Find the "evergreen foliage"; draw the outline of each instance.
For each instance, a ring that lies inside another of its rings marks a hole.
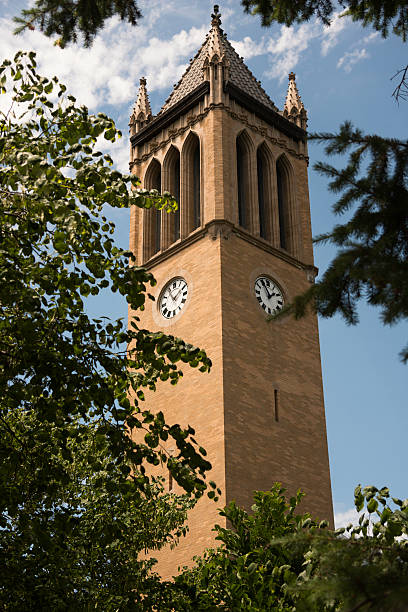
[[[308,20],[314,15],[326,25],[330,25],[330,17],[340,8],[344,9],[342,15],[349,15],[355,21],[359,21],[365,26],[371,26],[385,37],[389,34],[390,30],[405,41],[408,30],[408,4],[405,0],[293,0],[241,0],[246,12],[261,16],[262,25],[268,26],[275,22],[281,23],[289,26],[295,23],[300,23]]]
[[[8,113],[0,115],[0,561],[0,607],[5,610],[140,609],[149,609],[150,563],[139,561],[140,551],[156,549],[182,532],[186,508],[206,491],[205,475],[211,466],[192,436],[195,431],[165,422],[163,414],[143,410],[144,388],[154,389],[161,380],[175,384],[182,375],[181,362],[207,373],[212,365],[205,352],[176,338],[140,328],[137,316],[131,320],[129,331],[121,320],[91,319],[85,309],[84,298],[104,291],[119,291],[133,310],[143,309],[154,276],[134,264],[134,255],[113,245],[114,225],[103,216],[106,205],[121,208],[135,205],[173,211],[176,205],[170,194],[142,191],[137,178],[113,170],[111,158],[94,148],[98,136],[113,142],[121,134],[105,114],[91,115],[70,96],[56,78],[49,80],[36,73],[35,53],[18,52],[13,61],[5,60],[0,67],[0,89],[13,99]],[[163,496],[162,486],[145,467],[166,464],[187,497]],[[169,457],[164,446],[169,439],[178,452]]]
[[[321,316],[330,317],[339,312],[350,325],[358,322],[357,308],[359,300],[364,299],[371,305],[379,307],[383,323],[390,324],[408,318],[408,141],[381,137],[377,135],[366,135],[346,121],[336,133],[310,134],[308,140],[325,143],[325,152],[329,156],[349,154],[345,168],[339,169],[325,162],[315,164],[315,170],[330,179],[330,191],[341,195],[333,207],[335,215],[344,215],[347,220],[329,232],[315,239],[316,243],[329,242],[337,248],[337,253],[322,277],[308,292],[295,298],[278,316],[291,311],[298,317],[304,316],[307,304],[312,304]],[[283,23],[288,26],[306,21],[315,16],[327,25],[339,5],[344,9],[342,16],[348,15],[365,26],[371,26],[386,38],[391,31],[406,41],[408,24],[408,4],[406,0],[310,0],[241,0],[247,12],[261,15],[263,25],[268,26],[274,22]],[[393,94],[397,100],[405,98],[407,69],[397,72],[401,79]],[[408,362],[408,344],[401,352],[403,362]]]
[[[27,29],[34,30],[37,26],[47,37],[58,36],[57,43],[61,48],[72,42],[77,42],[78,36],[82,36],[86,47],[90,46],[99,30],[103,28],[107,19],[115,15],[119,16],[121,20],[126,20],[132,25],[136,25],[141,15],[135,0],[35,0],[34,6],[27,9],[23,9],[20,16],[13,19],[18,25],[15,31],[16,35]]]
[[[325,133],[311,135],[310,140],[325,143],[325,151],[328,156],[349,153],[348,162],[342,170],[323,162],[315,164],[315,169],[330,179],[329,190],[341,196],[332,208],[336,215],[345,215],[348,219],[342,224],[336,225],[331,231],[314,239],[316,243],[329,242],[336,246],[339,250],[320,280],[305,294],[297,297],[288,309],[293,311],[296,317],[303,316],[307,303],[313,302],[320,315],[330,317],[339,312],[350,325],[358,322],[357,303],[363,297],[371,305],[380,307],[383,324],[392,324],[408,316],[408,141],[382,138],[376,135],[365,135],[347,122],[342,125],[338,134]],[[408,361],[408,346],[400,353],[403,360]]]

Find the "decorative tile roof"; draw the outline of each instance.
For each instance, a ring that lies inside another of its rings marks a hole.
[[[183,75],[172,91],[159,113],[163,113],[179,102],[205,81],[204,71],[206,59],[209,63],[215,56],[218,61],[222,61],[228,68],[228,81],[265,106],[277,111],[277,108],[264,90],[261,85],[232,46],[220,26],[221,22],[218,6],[215,4],[211,25],[211,29],[205,40]]]

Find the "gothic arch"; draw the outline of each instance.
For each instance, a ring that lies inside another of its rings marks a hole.
[[[201,195],[202,190],[201,153],[200,140],[198,135],[191,130],[184,142],[182,153],[182,197],[183,207],[181,223],[182,225],[182,237],[186,236],[199,227],[200,227],[202,218],[201,207],[202,196]]]
[[[288,159],[285,154],[281,154],[276,163],[276,177],[278,208],[279,230],[279,246],[295,256],[298,254],[298,222],[295,198],[294,179],[294,175],[292,167]]]
[[[259,228],[259,233],[260,237],[270,242],[273,242],[273,210],[272,203],[274,198],[273,194],[274,161],[270,150],[264,141],[258,146],[256,154],[257,166],[257,185]]]
[[[178,204],[178,208],[176,212],[163,215],[162,231],[163,239],[163,248],[166,248],[180,238],[180,225],[182,202],[181,203],[180,159],[180,151],[173,145],[171,145],[163,161],[163,180],[164,190],[169,191],[175,198]]]
[[[146,261],[161,249],[161,211],[154,208],[144,210],[144,216],[143,257]],[[160,194],[162,190],[161,181],[162,175],[160,162],[154,157],[150,163],[146,171],[144,181],[144,187],[149,190],[156,189]]]
[[[249,231],[254,231],[254,226],[253,193],[252,185],[253,181],[253,163],[254,145],[246,130],[244,130],[238,134],[236,141],[236,156],[237,180],[238,225]]]

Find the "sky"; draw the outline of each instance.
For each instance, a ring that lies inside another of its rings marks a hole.
[[[313,20],[290,28],[277,25],[266,29],[261,27],[259,18],[244,14],[239,0],[223,0],[220,4],[223,27],[230,41],[279,108],[283,108],[289,71],[295,71],[299,91],[308,113],[310,131],[335,131],[344,120],[350,120],[366,133],[406,138],[407,101],[397,104],[391,94],[396,84],[393,75],[406,64],[406,48],[394,35],[384,41],[381,35],[337,15],[328,28]],[[394,497],[408,498],[407,467],[407,367],[401,363],[398,354],[408,340],[407,322],[390,327],[381,325],[378,310],[361,305],[359,326],[350,327],[339,317],[319,321],[323,376],[334,508],[338,527],[356,518],[353,503],[353,492],[356,484],[389,486]],[[128,121],[136,96],[140,77],[146,76],[153,113],[157,113],[204,39],[209,27],[213,3],[206,0],[147,0],[138,3],[144,16],[135,28],[112,18],[89,50],[74,45],[62,50],[36,30],[14,37],[11,17],[30,3],[23,0],[0,0],[0,60],[11,58],[19,48],[36,50],[39,72],[47,76],[57,75],[73,95],[92,112],[105,112],[114,118],[124,137],[116,144],[101,142],[101,149],[110,152],[118,168],[127,173],[129,152]],[[309,175],[313,235],[328,231],[337,220],[331,210],[336,197],[327,190],[327,180],[314,172],[312,164],[325,158],[323,148],[311,144]],[[89,306],[96,312],[114,317],[127,316],[126,304],[115,294]],[[128,246],[129,212],[115,209],[110,216],[117,226],[116,238],[121,246]],[[316,265],[324,272],[334,253],[331,246],[317,246],[315,250]]]

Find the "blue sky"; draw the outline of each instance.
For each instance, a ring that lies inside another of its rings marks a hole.
[[[344,18],[335,18],[329,29],[314,21],[288,29],[280,26],[264,29],[256,18],[244,14],[238,0],[225,0],[220,4],[223,26],[230,40],[278,107],[283,107],[287,85],[287,73],[296,71],[298,87],[309,116],[309,129],[313,131],[334,131],[343,120],[350,119],[364,131],[388,136],[405,137],[407,103],[396,104],[391,95],[395,85],[391,78],[406,62],[406,48],[394,35],[387,39]],[[334,506],[339,524],[353,518],[353,491],[356,484],[389,485],[394,496],[408,497],[406,470],[408,413],[407,406],[407,366],[401,364],[397,355],[408,339],[407,323],[384,328],[379,320],[377,311],[362,305],[359,326],[349,327],[339,318],[320,321],[320,335]],[[128,120],[137,92],[139,78],[146,75],[153,112],[157,112],[202,42],[209,27],[213,3],[208,1],[152,0],[140,2],[144,17],[135,29],[113,18],[90,50],[74,46],[62,50],[36,31],[15,38],[12,34],[11,16],[29,3],[0,0],[0,58],[10,57],[20,48],[37,50],[39,71],[48,76],[57,75],[75,96],[93,112],[104,111],[115,119],[124,136],[116,146],[101,143],[112,155],[121,170],[126,171],[128,160]],[[315,161],[324,159],[324,152],[315,144],[310,149],[310,191],[313,231],[316,235],[331,228],[335,220],[331,211],[334,196],[328,192],[326,179],[319,177],[312,168]],[[92,310],[115,317],[126,316],[126,305],[114,295],[92,304]],[[111,214],[117,225],[117,240],[127,246],[129,226],[128,211],[115,211]],[[330,246],[315,248],[316,265],[323,271],[334,254]]]

